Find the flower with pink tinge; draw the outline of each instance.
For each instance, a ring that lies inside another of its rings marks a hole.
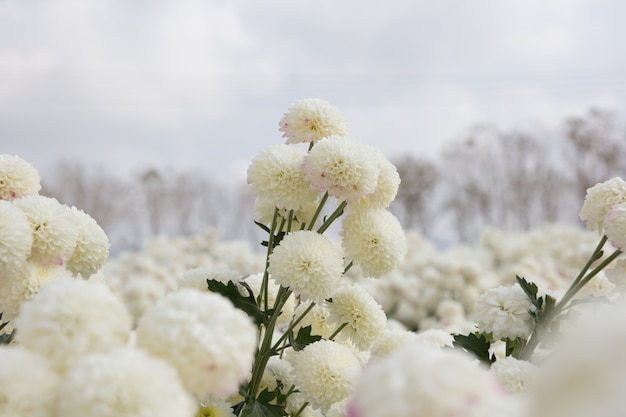
[[[287,144],[315,142],[325,137],[336,135],[347,135],[348,131],[348,125],[345,117],[340,110],[333,106],[327,101],[315,98],[309,98],[296,101],[290,106],[279,123],[279,131],[282,132]]]
[[[31,164],[19,157],[6,154],[0,154],[0,200],[12,200],[31,195],[37,195],[41,188],[40,181],[40,177],[37,171]]]

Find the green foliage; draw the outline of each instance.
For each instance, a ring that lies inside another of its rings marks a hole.
[[[288,415],[282,406],[272,403],[277,397],[278,394],[274,391],[269,391],[265,388],[253,403],[246,404],[241,413],[241,417],[282,417]]]
[[[234,282],[230,281],[226,284],[214,279],[207,279],[208,290],[220,294],[229,299],[235,307],[243,311],[251,317],[257,326],[267,323],[269,317],[271,317],[273,310],[264,311],[258,307],[252,291],[245,282],[240,282],[241,285],[245,287],[248,292],[247,296],[242,295]]]
[[[322,337],[318,335],[311,335],[311,325],[304,327],[300,328],[295,338],[293,336],[293,331],[289,331],[289,342],[291,346],[295,351],[299,351],[303,349],[308,345],[314,342],[321,340]]]
[[[0,345],[7,345],[11,343],[13,341],[16,331],[14,328],[10,333],[5,333],[0,335]],[[2,322],[2,317],[3,313],[1,311],[0,314],[0,331],[1,331],[10,323],[8,322]]]
[[[454,336],[453,346],[461,348],[477,357],[480,361],[490,365],[496,360],[495,355],[489,353],[490,345],[489,340],[485,334],[477,332],[466,335],[458,334]]]

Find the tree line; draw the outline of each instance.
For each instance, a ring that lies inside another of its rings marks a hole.
[[[407,230],[415,230],[437,241],[471,242],[477,239],[484,228],[489,226],[507,230],[525,230],[551,223],[579,224],[577,215],[589,187],[615,176],[626,177],[626,127],[615,113],[599,109],[591,109],[583,115],[567,118],[555,129],[522,129],[502,130],[487,124],[474,126],[457,139],[449,141],[436,158],[406,157],[392,161],[396,166],[402,181],[396,198],[390,208]],[[198,172],[173,170],[153,167],[124,180],[99,172],[91,172],[78,161],[60,161],[49,175],[42,175],[42,193],[56,198],[64,203],[77,206],[93,216],[107,233],[114,247],[137,247],[147,238],[157,235],[191,235],[209,228],[217,228],[225,239],[244,239],[258,244],[259,231],[252,221],[254,199],[246,184],[222,184]]]

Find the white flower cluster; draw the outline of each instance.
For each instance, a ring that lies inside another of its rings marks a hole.
[[[73,276],[87,278],[99,270],[109,256],[109,242],[105,233],[92,217],[81,210],[60,203],[56,199],[39,195],[40,179],[36,169],[19,157],[3,154],[0,158],[0,310],[5,321],[14,319],[17,315],[22,302],[31,298],[46,284],[64,276]]]

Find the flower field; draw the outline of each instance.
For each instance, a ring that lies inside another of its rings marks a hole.
[[[388,208],[402,182],[396,170],[380,151],[349,138],[342,112],[320,99],[295,101],[278,124],[286,143],[262,150],[248,168],[248,182],[257,200],[251,220],[266,234],[258,249],[238,239],[226,240],[217,229],[188,237],[158,237],[146,242],[142,249],[110,257],[108,236],[87,213],[41,194],[38,170],[17,156],[0,155],[0,398],[0,416],[59,417],[88,416],[214,417],[309,416],[347,417],[484,416],[614,416],[626,413],[625,309],[621,295],[626,280],[626,264],[621,249],[626,243],[626,182],[615,177],[588,189],[579,217],[587,229],[554,225],[515,234],[487,228],[475,244],[439,248],[415,232],[405,231]]]

